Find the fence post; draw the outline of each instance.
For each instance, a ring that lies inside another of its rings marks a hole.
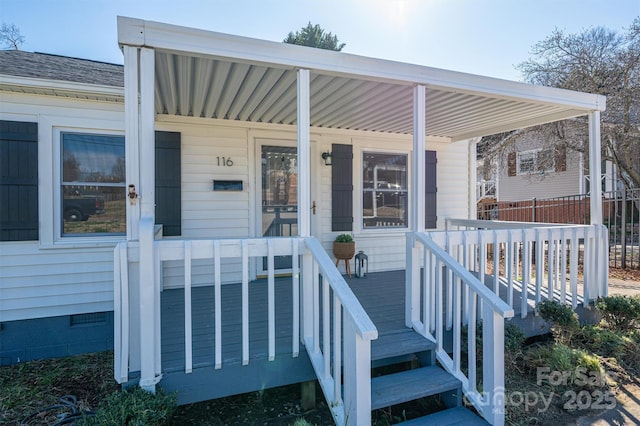
[[[621,238],[622,250],[621,257],[622,255],[621,261],[621,265],[622,269],[626,269],[627,244],[626,233],[626,216],[627,204],[626,189],[623,185],[622,192],[622,197],[621,228]]]
[[[532,200],[532,222],[536,222],[536,197],[533,197]]]

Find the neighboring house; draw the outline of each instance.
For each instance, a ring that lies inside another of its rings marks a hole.
[[[540,232],[524,227],[513,232],[455,231],[452,226],[475,227],[475,137],[586,114],[596,129],[605,100],[602,96],[545,88],[431,68],[119,17],[117,38],[124,55],[125,67],[50,55],[5,51],[0,62],[2,177],[0,264],[0,349],[4,363],[114,347],[115,377],[120,383],[133,382],[151,391],[158,383],[184,403],[318,378],[338,424],[368,424],[371,409],[424,395],[424,386],[399,393],[386,391],[385,383],[402,386],[404,375],[372,382],[369,367],[401,361],[417,354],[423,363],[418,384],[434,380],[434,393],[465,394],[488,422],[502,425],[503,325],[517,304],[522,319],[540,299],[542,270],[525,285],[538,286],[537,298],[513,295],[519,274],[493,278],[493,292],[484,287],[487,242],[538,241],[537,250],[560,243],[561,227]],[[590,264],[583,275],[588,283],[577,292],[577,260],[568,259],[573,292],[561,292],[564,302],[579,306],[606,292],[606,251],[597,251],[603,234],[596,214],[595,225],[575,228],[563,244],[582,237]],[[340,233],[353,234],[357,249],[368,255],[368,280],[345,282],[331,255],[332,240]],[[483,374],[476,374],[476,365],[461,366],[460,331],[468,323],[470,347],[474,347],[476,315],[483,315]],[[522,276],[531,276],[531,244],[522,244]],[[599,132],[591,132],[593,155],[600,155]],[[497,297],[499,278],[505,280],[507,299]],[[441,416],[472,415],[460,407]],[[444,341],[451,331],[453,347]],[[483,375],[482,394],[476,378]]]
[[[498,201],[516,201],[529,200],[535,197],[539,199],[587,194],[589,190],[589,175],[587,163],[583,153],[572,150],[562,145],[554,146],[545,141],[543,134],[536,132],[526,132],[513,143],[511,148],[495,161],[497,165],[496,193]],[[606,193],[614,190],[616,180],[614,166],[609,162],[603,162],[602,169],[602,191]]]

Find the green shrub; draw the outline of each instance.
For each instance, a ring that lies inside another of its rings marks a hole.
[[[521,328],[515,323],[510,321],[506,321],[504,329],[504,335],[505,351],[516,351],[521,349],[526,339],[525,335]]]
[[[570,343],[573,336],[579,328],[578,316],[572,309],[570,306],[564,305],[552,300],[546,300],[538,304],[537,310],[542,318],[551,324],[551,330],[554,337],[557,342],[565,344]]]
[[[621,358],[625,356],[626,348],[628,347],[629,339],[622,335],[614,332],[611,330],[597,326],[588,325],[582,328],[578,335],[581,345],[587,349],[602,356],[609,357]]]
[[[640,326],[640,296],[625,296],[620,295],[602,298],[597,301],[596,306],[601,313],[603,319],[608,326],[616,330],[625,331],[636,329]]]
[[[166,424],[172,416],[176,408],[176,399],[174,394],[165,394],[160,390],[153,394],[137,386],[121,391],[117,391],[109,395],[99,406],[94,416],[85,418],[81,425],[99,425],[148,426],[162,425]]]
[[[344,243],[346,243],[353,242],[353,239],[351,235],[349,234],[340,234],[335,238],[335,242]]]

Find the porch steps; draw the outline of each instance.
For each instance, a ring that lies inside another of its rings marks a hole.
[[[489,423],[475,414],[471,411],[463,407],[455,407],[443,411],[397,424],[397,425],[408,426],[482,426],[489,425]]]
[[[488,425],[483,419],[464,407],[460,407],[461,401],[461,384],[458,379],[435,364],[434,356],[435,344],[412,330],[405,329],[400,331],[382,335],[376,340],[372,341],[372,367],[396,364],[417,359],[420,363],[420,367],[373,377],[371,383],[371,406],[372,410],[388,407],[431,396],[440,395],[444,403],[454,407],[400,424],[417,425]]]
[[[457,394],[460,387],[460,383],[455,377],[436,366],[429,366],[376,377],[372,378],[371,389],[371,403],[372,409],[382,408],[433,395],[442,394],[446,392]]]

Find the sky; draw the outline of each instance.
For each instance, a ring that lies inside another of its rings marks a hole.
[[[336,35],[345,44],[344,52],[518,81],[522,79],[516,65],[530,58],[531,47],[548,37],[556,27],[572,34],[592,27],[603,26],[622,33],[640,13],[640,0],[152,0],[0,0],[0,22],[17,25],[26,40],[21,49],[27,51],[42,52],[122,64],[123,58],[117,44],[116,15],[125,16],[281,42],[290,31],[297,30],[311,22]]]

